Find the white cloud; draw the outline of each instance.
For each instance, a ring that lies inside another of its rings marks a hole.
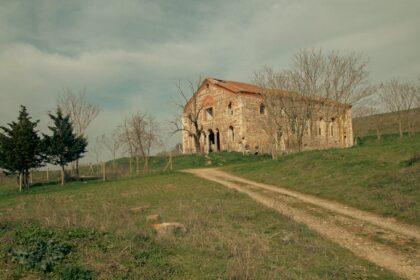
[[[357,51],[361,51],[369,58],[372,75],[375,80],[386,79],[392,76],[412,78],[419,74],[420,60],[418,53],[420,38],[415,35],[420,22],[417,12],[420,6],[418,1],[292,1],[238,1],[214,3],[182,1],[178,2],[140,1],[109,2],[99,1],[74,1],[58,4],[40,0],[35,3],[14,1],[0,3],[0,125],[16,117],[19,104],[27,105],[35,118],[41,118],[44,129],[47,122],[46,112],[54,108],[56,96],[66,87],[76,90],[86,86],[92,101],[101,105],[104,110],[89,130],[91,139],[103,133],[109,133],[122,118],[130,112],[146,110],[163,120],[171,115],[170,96],[175,94],[174,82],[178,79],[194,79],[200,74],[246,81],[251,73],[263,65],[271,65],[277,68],[287,67],[289,57],[299,49],[317,47]]]

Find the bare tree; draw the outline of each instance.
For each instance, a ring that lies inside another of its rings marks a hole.
[[[417,87],[413,84],[409,82],[403,82],[395,78],[385,83],[381,84],[380,89],[379,95],[381,99],[386,107],[388,111],[394,113],[396,122],[398,126],[400,138],[404,137],[403,136],[403,123],[405,122],[408,124],[407,127],[410,127],[410,122],[412,121],[408,116],[407,118],[409,110],[413,109],[418,101],[419,97],[419,92]],[[409,130],[410,135],[413,133]]]
[[[77,136],[85,136],[86,129],[89,125],[98,115],[101,109],[98,106],[91,103],[87,100],[86,88],[84,88],[78,93],[74,93],[69,89],[65,89],[63,93],[59,96],[57,101],[59,109],[63,112],[64,115],[69,115],[75,132]],[[76,159],[75,166],[77,177],[79,174],[79,161]]]
[[[381,112],[380,108],[382,104],[377,100],[367,100],[363,105],[356,106],[353,111],[353,117],[357,118],[361,118],[370,117],[370,121],[365,123],[364,125],[360,125],[359,131],[356,132],[356,136],[363,137],[368,131],[375,130],[377,140],[380,141],[382,137],[382,131],[385,119]]]
[[[306,132],[311,129],[311,125],[313,122],[324,101],[322,94],[325,78],[325,60],[321,52],[311,51],[303,51],[296,54],[292,60],[292,67],[288,70],[280,72],[276,72],[272,69],[268,67],[254,74],[253,80],[262,90],[264,99],[264,103],[267,108],[268,118],[263,118],[265,130],[273,141],[274,153],[278,153],[279,146],[286,145],[290,149],[296,149],[301,152],[303,145],[303,138]]]
[[[128,118],[125,119],[120,131],[120,143],[124,144],[130,155],[130,171],[132,158],[135,158],[136,162],[136,174],[139,174],[140,170],[140,158],[144,161],[143,171],[148,173],[149,167],[149,160],[153,148],[160,145],[159,132],[159,125],[153,117],[144,113],[137,112]]]
[[[201,113],[204,108],[199,102],[197,93],[203,81],[201,77],[199,77],[196,82],[188,81],[188,86],[186,91],[179,80],[177,87],[179,95],[179,100],[174,103],[178,108],[180,113],[176,114],[173,119],[170,123],[173,128],[173,133],[181,132],[186,133],[192,138],[194,142],[194,146],[197,153],[201,153],[200,144],[200,138],[204,132],[201,122]]]
[[[353,105],[365,98],[371,95],[375,92],[375,87],[370,85],[368,81],[369,72],[367,70],[367,61],[364,61],[361,54],[351,53],[347,55],[343,55],[336,51],[330,51],[327,55],[323,55],[323,60],[325,60],[326,66],[324,89],[323,95],[325,99],[334,101],[329,106],[333,111],[333,115],[337,116],[339,132],[340,142],[342,145],[344,142],[344,118],[349,106]]]
[[[135,113],[137,114],[132,115],[130,125],[131,123],[131,129],[132,137],[136,153],[137,156],[143,158],[144,162],[144,172],[148,172],[148,165],[151,152],[153,147],[159,144],[158,129],[159,131],[158,124],[154,118],[147,114]]]
[[[103,152],[103,148],[102,140],[100,136],[97,136],[95,140],[95,144],[93,148],[92,147],[93,155],[94,153],[96,163],[99,163],[100,159],[101,160]]]
[[[117,154],[120,149],[120,136],[121,134],[120,127],[118,127],[109,135],[108,136],[104,134],[102,135],[100,140],[102,144],[103,147],[107,150],[109,154],[112,158],[112,164],[113,170],[115,173],[116,163],[116,158]]]
[[[132,164],[133,158],[135,158],[135,151],[134,142],[131,130],[130,122],[130,118],[126,117],[123,121],[123,122],[119,128],[120,132],[119,139],[119,141],[118,141],[121,146],[129,156],[129,172],[131,176],[133,174],[132,169],[133,171]]]

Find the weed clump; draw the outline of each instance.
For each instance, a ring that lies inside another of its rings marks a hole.
[[[77,243],[83,240],[92,240],[96,237],[96,232],[82,229],[72,229],[65,232],[60,230],[45,228],[35,225],[13,225],[9,223],[0,223],[0,242],[4,242],[8,245],[1,247],[1,256],[3,260],[19,267],[21,272],[27,272],[32,271],[37,272],[49,277],[68,280],[73,279],[89,280],[93,278],[93,273],[88,269],[75,265],[77,254]],[[68,263],[72,263],[71,267]]]
[[[44,273],[53,271],[56,266],[60,264],[68,256],[72,250],[72,246],[53,231],[39,228],[40,227],[32,226],[28,228],[20,228],[16,230],[12,239],[12,243],[6,248],[6,254],[10,257],[11,261],[20,265],[26,269],[34,269]]]
[[[93,275],[91,271],[81,267],[77,266],[67,266],[58,273],[61,280],[91,280],[93,279]]]

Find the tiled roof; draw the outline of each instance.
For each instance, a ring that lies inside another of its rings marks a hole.
[[[216,85],[226,89],[234,93],[256,94],[260,95],[263,93],[263,89],[255,85],[240,82],[223,80],[219,79],[211,78],[207,78],[206,80]],[[292,96],[299,97],[303,99],[307,98],[302,95],[297,93],[279,89],[267,91],[265,92],[268,93],[281,94],[285,96]],[[337,104],[339,104],[339,102],[334,101],[330,99],[323,99],[322,102]],[[351,107],[351,105],[344,105],[347,107]]]
[[[250,84],[240,82],[223,80],[219,79],[211,78],[207,78],[210,82],[214,84],[224,88],[235,93],[246,93],[261,94],[262,92],[261,88],[257,86]]]

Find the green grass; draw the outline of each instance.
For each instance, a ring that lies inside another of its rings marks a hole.
[[[164,174],[155,174],[137,178],[103,182],[70,183],[63,187],[56,185],[34,187],[28,191],[18,194],[14,186],[2,186],[0,194],[0,268],[2,279],[36,279],[40,278],[67,279],[188,279],[396,279],[395,275],[356,257],[348,251],[322,238],[304,226],[297,224],[273,211],[260,206],[245,195],[184,173],[172,172]],[[157,238],[145,221],[148,214],[160,214],[163,221],[184,223],[188,233],[165,238]],[[143,212],[135,212],[129,209],[142,206],[147,209]]]
[[[317,151],[311,151],[288,155],[274,161],[271,160],[253,163],[248,163],[227,167],[226,170],[254,180],[287,188],[348,204],[357,208],[374,212],[384,216],[390,216],[407,223],[420,225],[420,162],[409,163],[411,158],[420,152],[420,135],[411,138],[407,137],[400,139],[394,135],[385,135],[382,141],[377,142],[374,137],[366,137],[361,145],[346,149],[336,149]]]
[[[172,164],[173,170],[178,170],[205,167],[221,167],[241,163],[261,161],[270,158],[268,155],[246,155],[236,152],[222,152],[205,155],[179,155],[172,158]],[[130,164],[129,158],[122,158],[116,159],[115,164],[111,161],[106,162],[106,179],[126,178],[130,177],[143,176],[152,173],[162,173],[165,169],[169,158],[164,156],[152,156],[149,160],[149,169],[147,173],[143,171],[144,161],[140,158],[139,165],[139,171],[136,175],[136,163],[134,159],[132,161],[132,169],[130,174]],[[80,175],[83,177],[91,177],[102,178],[103,174],[101,164],[93,164],[93,175],[89,165],[83,164],[80,167]],[[45,185],[47,176],[46,171],[35,171],[32,173],[34,185]],[[17,185],[15,176],[5,176],[0,173],[0,193],[2,185]],[[56,170],[49,170],[49,183],[58,183],[60,180],[60,171]],[[67,171],[69,175],[74,176],[71,172],[71,167],[67,166]],[[166,170],[170,171],[168,167]]]
[[[211,153],[206,156],[200,155],[179,155],[172,158],[173,164],[173,170],[178,170],[194,168],[205,167],[219,167],[233,164],[250,162],[254,162],[264,160],[270,157],[267,155],[245,155],[245,157],[242,153],[234,152],[221,152],[217,153]],[[153,171],[158,171],[156,172],[163,171],[168,161],[168,157],[160,156],[152,156],[149,161],[149,168]],[[121,158],[116,161],[117,168],[121,168],[127,170],[129,169],[129,158]],[[112,162],[107,162],[108,166],[112,166]],[[144,163],[141,161],[141,165]],[[133,161],[133,166],[135,163]]]
[[[353,123],[354,135],[359,137],[363,137],[367,135],[376,135],[376,130],[379,123],[379,129],[381,134],[395,134],[399,133],[398,124],[396,121],[396,113],[383,113],[364,117],[354,118]],[[414,131],[420,132],[420,108],[416,108],[411,110],[403,112],[404,117],[404,121],[402,127],[404,132],[408,131],[407,119],[411,119],[413,122]]]

